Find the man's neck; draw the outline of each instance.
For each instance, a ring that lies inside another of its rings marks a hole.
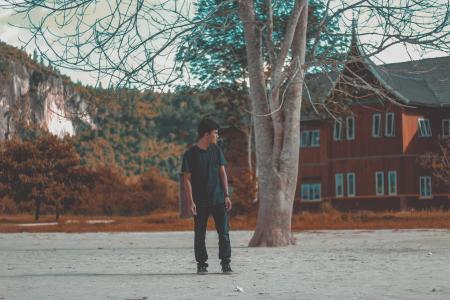
[[[209,146],[209,142],[205,140],[201,139],[197,142],[197,145],[200,149],[207,150]]]

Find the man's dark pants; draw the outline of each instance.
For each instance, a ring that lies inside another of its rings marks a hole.
[[[224,203],[209,206],[197,206],[197,214],[194,218],[195,230],[195,242],[194,240],[195,257],[198,264],[207,266],[208,257],[205,242],[205,238],[208,218],[211,213],[213,217],[219,238],[219,256],[222,265],[230,262],[231,252],[231,248],[229,236],[229,223],[226,208]]]

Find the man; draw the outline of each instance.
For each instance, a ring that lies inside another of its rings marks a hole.
[[[202,119],[198,125],[198,139],[197,143],[184,153],[182,165],[183,182],[187,198],[194,216],[195,231],[194,248],[198,274],[206,274],[208,265],[207,262],[208,257],[205,242],[206,228],[209,215],[212,214],[218,235],[219,239],[219,257],[221,260],[222,272],[227,274],[233,272],[230,266],[231,248],[229,234],[229,226],[227,212],[231,210],[232,204],[228,194],[228,188],[227,177],[225,167],[226,162],[222,150],[217,145],[218,133],[219,125],[210,119]]]

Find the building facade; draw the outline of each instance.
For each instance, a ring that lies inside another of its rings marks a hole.
[[[350,59],[343,69],[342,73],[334,77],[325,89],[330,89],[323,99],[312,99],[331,107],[337,103],[345,103],[345,109],[336,109],[337,113],[315,114],[310,112],[302,116],[299,169],[296,203],[306,207],[328,202],[340,208],[403,209],[408,207],[445,206],[450,202],[450,186],[446,186],[434,178],[431,170],[422,168],[420,164],[421,156],[427,152],[439,153],[440,149],[439,144],[450,138],[450,56],[377,66],[364,57],[363,53],[354,42],[350,54]]]

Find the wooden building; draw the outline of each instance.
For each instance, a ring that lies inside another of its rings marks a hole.
[[[439,152],[439,138],[448,139],[450,135],[450,57],[433,58],[392,64],[376,65],[364,56],[357,43],[353,42],[349,55],[348,62],[339,74],[318,75],[310,77],[308,89],[317,93],[309,93],[312,101],[319,108],[317,112],[305,110],[302,114],[299,171],[296,199],[296,205],[307,208],[328,201],[334,206],[345,209],[359,208],[380,209],[404,209],[409,206],[419,207],[434,206],[447,206],[450,202],[450,186],[445,186],[433,178],[431,171],[420,167],[419,162],[420,156],[426,152]],[[322,104],[326,104],[327,111],[320,110]],[[345,110],[335,104],[345,103]],[[330,106],[337,113],[329,115]]]

